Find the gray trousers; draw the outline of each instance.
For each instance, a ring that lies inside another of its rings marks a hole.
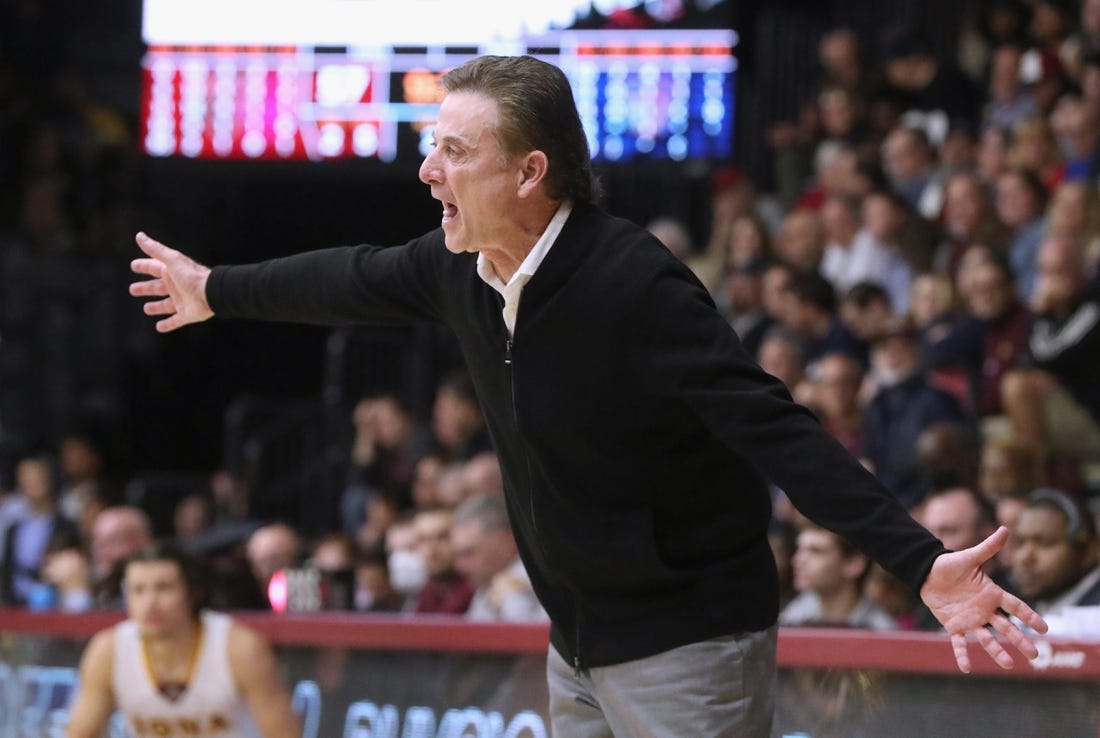
[[[768,738],[771,732],[776,688],[776,626],[765,631],[737,634],[699,642],[635,661],[582,671],[579,677],[551,645],[547,665],[552,733],[555,738]]]

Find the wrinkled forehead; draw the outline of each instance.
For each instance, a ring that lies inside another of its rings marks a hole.
[[[437,143],[446,138],[453,138],[468,144],[478,142],[484,136],[492,137],[498,121],[498,106],[495,100],[483,94],[471,91],[459,90],[446,95],[440,106],[438,121],[435,126],[435,136]]]

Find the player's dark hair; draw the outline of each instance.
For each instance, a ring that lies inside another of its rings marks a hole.
[[[201,610],[206,606],[208,597],[205,567],[201,561],[174,542],[165,540],[155,542],[137,552],[127,559],[126,568],[133,563],[171,562],[176,565],[183,580],[191,606],[191,616],[197,619]]]

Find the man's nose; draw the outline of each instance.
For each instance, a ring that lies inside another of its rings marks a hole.
[[[441,183],[441,178],[438,167],[435,162],[435,150],[432,150],[425,158],[419,170],[419,179],[426,184],[437,184]]]

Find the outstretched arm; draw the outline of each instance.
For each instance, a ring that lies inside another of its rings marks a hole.
[[[158,332],[169,332],[189,324],[203,321],[213,317],[213,312],[206,300],[205,289],[210,269],[194,261],[182,253],[168,247],[142,233],[138,233],[135,241],[148,258],[135,259],[131,265],[132,272],[153,277],[148,280],[131,283],[130,294],[135,296],[162,298],[144,304],[144,310],[147,315],[169,316],[156,322]]]
[[[981,571],[983,564],[994,557],[1008,539],[1008,528],[1002,527],[983,542],[971,548],[937,557],[920,592],[922,599],[950,635],[957,664],[962,673],[970,673],[971,667],[966,638],[971,633],[998,665],[1005,669],[1013,669],[1013,659],[994,635],[998,633],[1028,659],[1035,659],[1039,653],[1031,640],[1009,617],[1014,616],[1038,633],[1046,633],[1047,625],[1035,611],[1021,600],[1003,590]]]

